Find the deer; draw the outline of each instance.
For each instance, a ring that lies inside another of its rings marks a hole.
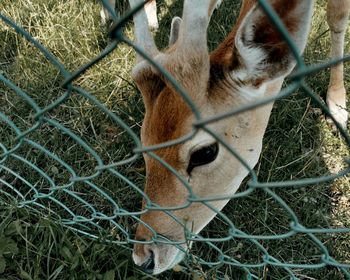
[[[209,53],[207,45],[207,28],[214,10],[221,1],[215,0],[184,0],[182,17],[175,17],[172,21],[168,48],[163,51],[157,49],[149,27],[150,13],[143,9],[134,14],[135,42],[150,57],[167,71],[179,83],[196,105],[203,119],[209,118],[219,113],[231,110],[265,98],[276,96],[281,90],[283,81],[291,72],[296,64],[293,54],[283,37],[260,7],[258,0],[243,0],[238,18],[231,31],[215,50]],[[205,125],[213,132],[218,135],[244,159],[249,168],[243,164],[229,152],[227,147],[206,129],[200,129],[189,139],[171,146],[154,150],[154,154],[173,168],[183,179],[189,183],[195,196],[204,200],[211,197],[224,196],[230,197],[235,194],[243,180],[256,165],[262,150],[262,142],[274,102],[269,103]],[[188,203],[189,192],[180,179],[154,156],[145,151],[143,155],[146,168],[146,179],[144,193],[152,203],[167,209],[176,209],[166,212],[155,208],[144,211],[137,226],[132,257],[135,264],[148,273],[156,275],[172,268],[183,259],[192,244],[186,241],[186,231],[198,234],[217,214],[228,203],[229,199],[220,199],[202,203],[200,200]],[[132,71],[132,77],[142,96],[145,107],[145,114],[141,129],[141,141],[143,146],[147,147],[174,140],[190,133],[196,120],[194,113],[169,80],[141,54],[137,53],[135,66]],[[279,16],[301,55],[306,45],[313,11],[313,0],[267,0],[269,4]],[[344,39],[350,8],[350,0],[328,0],[327,11],[327,19],[331,33],[331,59],[343,57]],[[339,63],[331,69],[330,79],[327,97],[327,103],[335,120],[345,128],[347,123],[346,94],[343,79],[343,64]],[[162,242],[151,242],[156,236],[158,240],[162,238],[178,242],[178,247]],[[129,0],[131,8],[137,7],[144,0]],[[142,210],[148,209],[145,197],[142,203]],[[177,207],[185,204],[189,206],[185,208]],[[156,1],[149,1],[153,6]],[[157,18],[153,18],[153,25]]]

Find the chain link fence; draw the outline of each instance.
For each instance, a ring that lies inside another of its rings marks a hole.
[[[16,123],[14,115],[3,107],[0,112],[1,132],[8,136],[0,142],[0,184],[1,202],[27,208],[34,212],[47,217],[77,232],[82,235],[127,247],[138,242],[133,236],[134,225],[141,222],[140,215],[151,209],[162,210],[160,206],[153,204],[143,191],[142,180],[125,175],[125,171],[135,163],[140,164],[141,153],[146,153],[157,160],[174,174],[185,186],[189,192],[188,203],[176,209],[187,208],[193,201],[198,201],[217,212],[208,202],[225,198],[213,197],[204,201],[192,192],[190,183],[185,180],[168,164],[156,155],[153,151],[181,143],[190,139],[201,129],[210,134],[223,145],[245,166],[249,168],[247,164],[232,147],[228,146],[222,138],[211,130],[207,125],[223,119],[291,95],[298,90],[313,101],[327,116],[331,117],[329,110],[319,96],[315,94],[304,78],[343,61],[350,61],[349,54],[335,61],[329,61],[316,65],[306,66],[284,26],[266,1],[260,0],[259,4],[280,31],[294,53],[297,64],[295,71],[289,78],[289,84],[275,97],[263,99],[238,109],[223,113],[207,119],[202,119],[196,105],[171,75],[129,39],[123,32],[126,25],[140,6],[117,17],[106,1],[102,1],[114,17],[114,23],[110,32],[110,41],[107,47],[96,57],[72,73],[64,66],[48,48],[44,46],[27,31],[5,15],[0,13],[0,20],[26,39],[28,43],[41,52],[50,63],[59,71],[64,91],[60,96],[49,100],[47,105],[43,106],[7,77],[5,72],[0,72],[1,91],[11,91],[30,108],[29,125],[24,129]],[[260,279],[256,274],[257,269],[272,267],[280,268],[292,279],[299,279],[295,271],[302,269],[319,269],[327,266],[338,268],[346,279],[350,279],[350,264],[341,262],[332,256],[330,250],[322,239],[323,235],[340,234],[344,236],[350,232],[350,228],[338,227],[329,227],[311,228],[303,224],[298,216],[283,198],[278,194],[280,189],[292,190],[296,187],[313,186],[333,181],[338,178],[345,176],[350,172],[350,159],[345,159],[347,167],[338,173],[313,178],[276,182],[259,182],[256,170],[250,170],[250,179],[247,183],[247,187],[231,198],[243,199],[255,192],[260,191],[273,200],[288,218],[289,224],[283,224],[284,233],[258,234],[246,232],[235,225],[235,221],[223,213],[217,213],[217,218],[226,225],[227,230],[207,236],[192,234],[186,236],[199,248],[192,253],[188,251],[187,262],[191,265],[204,265],[210,267],[228,266],[241,269],[247,279]],[[109,109],[93,95],[75,83],[80,77],[101,60],[125,44],[143,56],[165,76],[190,107],[196,117],[192,133],[173,141],[150,147],[143,147],[138,135],[131,127],[129,123]],[[98,147],[88,142],[77,132],[56,120],[55,113],[73,96],[78,96],[93,106],[95,111],[100,113],[128,137],[128,149],[115,161],[106,161],[106,157],[98,151]],[[273,240],[286,242],[297,235],[301,235],[308,239],[317,252],[311,259],[298,262],[288,262],[278,258],[276,253],[264,246],[265,242]],[[66,142],[73,142],[72,149],[78,149],[82,155],[84,173],[57,153],[59,146]],[[237,240],[248,244],[256,256],[255,261],[250,261],[232,254],[226,242],[237,248]],[[339,131],[347,145],[350,146],[350,137],[346,130],[338,126]],[[129,196],[137,202],[136,205],[123,202],[123,198],[126,193],[133,193]],[[113,178],[113,193],[104,184],[105,178]],[[212,252],[209,259],[200,255],[201,249]],[[143,197],[146,201],[147,207],[141,211],[140,204]],[[43,144],[38,138],[52,136]],[[166,242],[155,235],[153,242]],[[177,242],[169,240],[167,243],[179,246]],[[226,277],[217,272],[217,279]],[[171,215],[169,209],[162,209]]]

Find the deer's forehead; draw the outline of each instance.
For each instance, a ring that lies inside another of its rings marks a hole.
[[[146,113],[142,128],[142,141],[144,145],[152,145],[161,143],[181,137],[191,131],[191,121],[193,121],[193,114],[190,108],[180,95],[168,88],[165,88],[158,96],[151,106],[146,107]]]

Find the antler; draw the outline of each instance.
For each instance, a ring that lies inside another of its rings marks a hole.
[[[178,49],[186,49],[189,47],[193,48],[194,46],[197,51],[199,47],[207,51],[207,30],[210,18],[218,0],[186,0],[184,3],[183,13],[183,17],[179,34],[179,40]]]
[[[149,28],[149,24],[146,12],[144,6],[140,11],[135,14],[134,15],[135,36],[136,40],[136,44],[141,47],[145,50],[147,54],[153,57],[159,53],[159,51],[156,46],[154,42],[154,40],[150,32]],[[151,2],[148,0],[145,1],[141,0],[129,0],[130,6],[132,9],[144,2]],[[141,62],[143,59],[141,55],[137,54],[137,63]]]

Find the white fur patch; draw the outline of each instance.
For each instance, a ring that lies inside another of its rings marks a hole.
[[[240,57],[241,55],[243,62],[244,60],[244,68],[238,69],[235,73],[237,78],[241,80],[245,80],[249,78],[256,77],[258,77],[263,71],[262,63],[266,59],[267,55],[266,54],[263,50],[259,48],[255,48],[247,46],[244,46],[242,42],[240,41],[237,45],[239,51]]]

